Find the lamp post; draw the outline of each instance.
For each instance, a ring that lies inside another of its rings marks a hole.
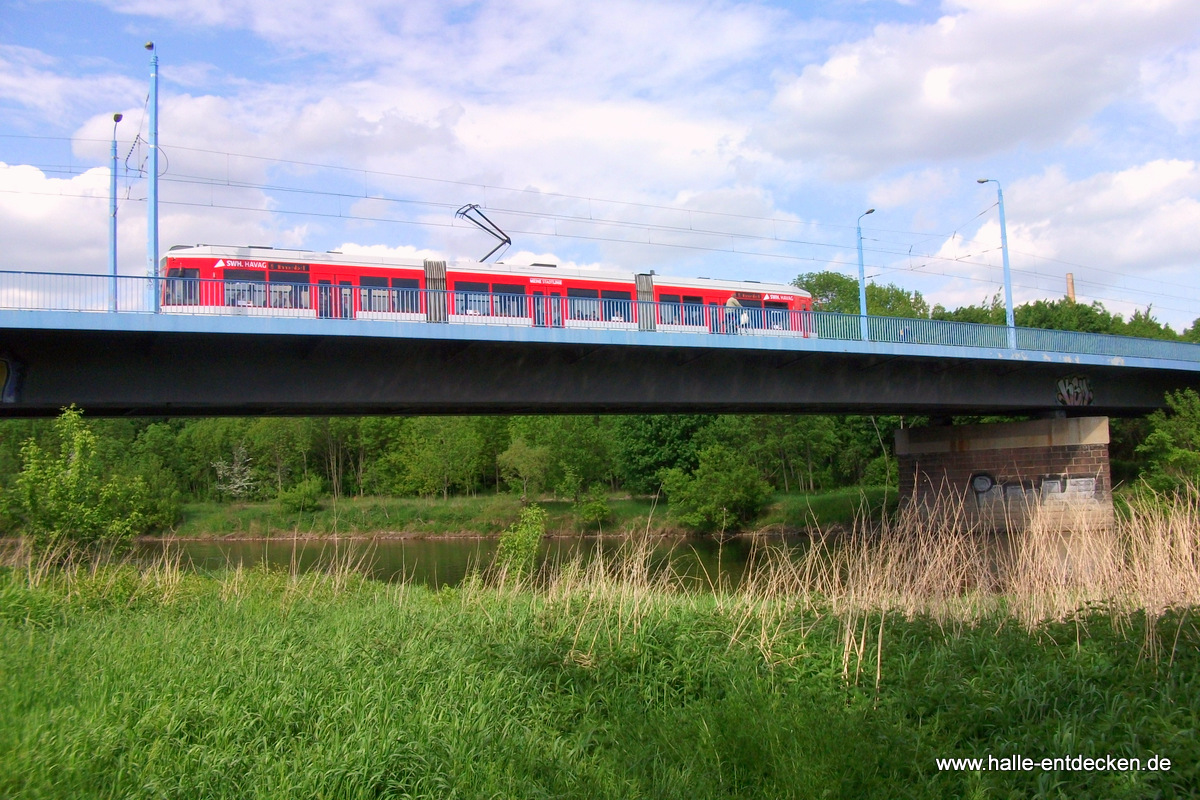
[[[987,179],[981,178],[976,181],[981,184],[991,182],[996,183],[997,188],[1003,268],[1003,275],[1005,295],[1006,324],[1008,329],[1008,345],[1010,349],[1016,349],[1016,335],[1011,283],[1011,277],[1006,228],[1005,210],[1001,185],[996,179]]]
[[[871,208],[859,216],[857,223],[857,245],[859,280],[860,318],[861,332],[861,337],[864,342],[869,340],[868,318],[863,250],[861,224],[862,218],[873,213],[875,209]]]
[[[149,140],[148,237],[147,249],[149,288],[151,296],[150,307],[156,314],[159,310],[158,271],[159,238],[158,233],[158,58],[154,42],[146,42],[145,49],[151,52],[151,78],[149,104]]]
[[[117,311],[117,206],[117,140],[116,135],[117,125],[123,118],[123,114],[117,113],[113,115],[113,134],[111,144],[111,155],[109,221],[109,268],[111,284],[110,289],[109,310],[113,312]]]

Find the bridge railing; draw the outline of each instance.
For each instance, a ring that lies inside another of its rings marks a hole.
[[[860,341],[863,322],[859,315],[703,304],[664,303],[608,298],[586,298],[369,287],[324,284],[159,278],[0,270],[0,309],[90,312],[155,313],[415,321],[438,323],[632,330]],[[1016,345],[1019,350],[1200,362],[1200,344],[1110,335],[1025,328],[1016,328]],[[1008,349],[1007,326],[924,319],[868,316],[867,329],[870,341],[903,345]]]

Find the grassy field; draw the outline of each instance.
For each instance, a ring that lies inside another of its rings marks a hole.
[[[652,569],[649,540],[632,540],[608,559],[562,565],[524,580],[489,570],[451,590],[373,582],[344,562],[306,574],[258,569],[194,575],[167,561],[148,566],[14,556],[0,571],[0,797],[366,798],[1055,797],[1192,797],[1200,778],[1200,494],[1173,508],[1135,507],[1115,524],[1062,532],[1033,528],[1002,548],[951,518],[909,515],[820,537],[798,556],[766,541],[752,574],[735,589],[689,590],[677,575]],[[1099,758],[1104,769],[1002,769],[1013,758]],[[1108,759],[1170,759],[1170,769],[1112,770]],[[983,758],[982,768],[939,769],[945,758]]]
[[[192,539],[209,536],[352,535],[393,534],[440,536],[461,534],[483,536],[496,535],[517,519],[522,504],[511,494],[446,498],[398,498],[376,497],[326,499],[318,512],[285,513],[275,501],[228,503],[191,503],[184,507],[183,518],[173,535]],[[880,516],[885,492],[881,486],[810,494],[779,494],[758,522],[759,529],[792,531],[811,526],[849,525],[867,507],[872,517]],[[538,500],[549,511],[548,530],[554,534],[645,532],[678,533],[668,515],[666,502],[647,498],[611,498],[612,518],[599,528],[580,525],[570,502],[551,499]],[[888,510],[895,509],[895,490],[888,497]]]
[[[901,529],[798,562],[764,557],[759,573],[736,591],[687,592],[671,575],[648,570],[647,548],[634,545],[612,559],[520,581],[492,573],[447,590],[372,582],[344,563],[303,575],[253,569],[197,576],[166,562],[147,568],[89,562],[68,566],[18,562],[0,575],[0,797],[346,798],[425,797],[707,798],[712,797],[1189,797],[1200,782],[1200,634],[1194,618],[1196,585],[1176,609],[1158,607],[1166,595],[1138,577],[1144,564],[1122,556],[1121,586],[1101,586],[1088,579],[1064,585],[1044,569],[1039,598],[1011,594],[1044,559],[1016,558],[1000,589],[967,586],[945,593],[969,572],[910,545],[912,532]],[[939,757],[1169,757],[1168,771],[938,770]],[[961,541],[945,540],[940,552],[964,552]],[[1158,579],[1183,577],[1183,564]],[[1197,535],[1176,545],[1196,550]]]

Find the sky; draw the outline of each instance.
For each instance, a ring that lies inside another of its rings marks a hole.
[[[788,283],[799,274],[829,269],[857,278],[856,226],[860,222],[867,279],[900,286],[948,308],[990,302],[1003,287],[997,188],[1002,187],[1015,303],[1062,298],[1071,272],[1078,299],[1126,315],[1144,309],[1181,331],[1200,315],[1200,4],[1192,0],[817,0],[810,2],[655,2],[651,0],[343,0],[0,0],[0,270],[106,272],[110,151],[117,112],[119,261],[122,274],[146,274],[149,40],[159,58],[160,246],[205,243],[462,259],[480,258],[494,246],[487,235],[455,216],[456,208],[475,203],[514,240],[501,259]]]

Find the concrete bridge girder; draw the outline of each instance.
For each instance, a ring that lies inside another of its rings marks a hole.
[[[175,331],[11,329],[0,331],[0,350],[21,368],[20,386],[0,408],[0,416],[51,415],[72,402],[96,415],[275,414],[375,414],[732,412],[956,414],[1033,413],[1064,410],[1069,414],[1133,415],[1159,408],[1167,391],[1188,387],[1200,389],[1200,372],[1050,361],[841,352],[798,352],[786,349],[489,340]],[[1063,406],[1062,380],[1085,383],[1089,405]]]

